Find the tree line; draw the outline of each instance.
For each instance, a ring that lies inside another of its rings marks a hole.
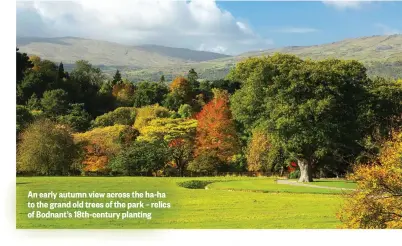
[[[354,163],[370,161],[379,154],[381,141],[388,138],[400,125],[402,89],[400,80],[368,77],[364,66],[360,62],[331,59],[320,61],[303,60],[293,55],[280,54],[264,57],[250,58],[239,63],[233,68],[225,79],[210,81],[199,80],[197,72],[191,69],[186,76],[179,76],[169,83],[162,75],[159,81],[131,83],[117,70],[112,80],[105,79],[101,71],[86,61],[77,61],[74,69],[69,73],[64,71],[62,62],[58,65],[35,56],[30,57],[17,51],[17,96],[18,172],[39,175],[63,175],[97,173],[103,175],[135,175],[141,172],[157,175],[185,175],[187,170],[195,172],[220,171],[224,172],[243,171],[268,172],[283,175],[287,173],[305,182],[312,181],[314,176],[339,176],[351,171]],[[71,153],[58,162],[63,146],[71,143]],[[33,158],[32,154],[42,147],[44,154]],[[52,151],[45,146],[59,146]],[[294,171],[291,163],[298,165]]]

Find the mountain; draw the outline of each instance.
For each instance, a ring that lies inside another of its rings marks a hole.
[[[328,58],[355,59],[362,62],[366,67],[370,76],[398,77],[402,78],[402,35],[389,35],[387,36],[377,36],[354,38],[326,44],[310,46],[295,46],[259,51],[249,52],[235,56],[230,56],[209,52],[197,51],[186,49],[165,47],[153,45],[133,46],[128,46],[109,42],[69,37],[48,39],[38,38],[17,38],[17,45],[22,52],[38,55],[43,58],[58,62],[62,61],[68,65],[79,59],[84,59],[89,61],[93,64],[102,68],[106,73],[113,74],[117,68],[121,70],[124,76],[134,81],[147,80],[158,80],[163,73],[168,81],[178,75],[185,75],[189,69],[194,68],[202,79],[222,79],[237,62],[250,57],[268,55],[278,52],[294,54],[304,59],[310,58],[316,60]]]
[[[199,62],[221,58],[229,57],[230,56],[211,52],[190,50],[190,49],[166,47],[154,45],[130,46],[111,42],[71,37],[53,38],[17,37],[17,47],[19,47],[21,52],[38,55],[42,58],[51,60],[57,62],[62,62],[68,64],[72,64],[77,60],[84,59],[97,66],[120,66],[134,68],[164,67],[171,65],[179,65],[188,63]]]

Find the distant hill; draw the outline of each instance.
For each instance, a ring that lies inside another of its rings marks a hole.
[[[164,66],[175,65],[198,62],[228,57],[228,55],[203,51],[197,51],[188,49],[167,47],[154,45],[130,46],[104,41],[71,37],[53,38],[17,37],[17,45],[21,51],[29,54],[34,54],[46,59],[58,62],[62,61],[64,63],[69,64],[73,63],[77,60],[84,59],[97,66],[122,66],[134,68],[165,67]]]
[[[84,59],[99,67],[107,73],[112,74],[117,68],[122,71],[123,75],[134,81],[147,80],[158,80],[163,73],[168,81],[175,76],[186,74],[190,68],[194,68],[202,79],[214,79],[223,78],[234,65],[239,61],[250,57],[268,55],[279,52],[294,54],[304,59],[309,58],[317,60],[328,58],[355,59],[362,62],[367,68],[369,76],[402,77],[402,35],[390,35],[388,36],[376,36],[348,39],[327,44],[308,46],[293,46],[261,51],[249,52],[236,56],[229,56],[215,53],[152,45],[134,46],[128,46],[109,42],[68,37],[48,39],[36,38],[17,38],[17,44],[21,51],[37,55],[56,62],[63,61],[69,68],[73,62],[79,59]]]

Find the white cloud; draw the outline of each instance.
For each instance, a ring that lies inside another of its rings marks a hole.
[[[275,32],[288,33],[301,33],[299,34],[306,33],[310,33],[319,31],[318,29],[312,28],[294,27],[284,27],[286,28],[282,28],[275,30]]]
[[[41,1],[35,1],[31,3],[18,3],[17,8],[17,34],[27,36],[37,33],[43,36],[74,36],[105,40],[129,44],[155,44],[196,49],[202,45],[205,50],[224,52],[232,54],[252,49],[269,48],[266,38],[261,37],[255,33],[245,22],[237,20],[231,13],[218,7],[214,0],[192,0],[191,2],[179,1],[133,0],[121,0],[105,1],[89,0],[81,1],[75,0],[70,2],[59,1],[55,2]],[[32,25],[30,19],[36,20]]]
[[[374,26],[379,29],[380,29],[383,35],[387,35],[402,34],[402,31],[398,29],[393,28],[383,24],[379,23]]]
[[[357,0],[353,1],[345,0],[326,0],[322,2],[325,4],[342,10],[345,9],[359,9],[365,4],[369,3],[371,1],[363,0]]]

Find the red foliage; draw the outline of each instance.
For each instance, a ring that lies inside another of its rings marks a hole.
[[[238,153],[240,146],[232,116],[228,104],[228,97],[223,93],[221,97],[215,98],[203,107],[200,113],[195,116],[198,121],[196,136],[196,145],[195,156],[205,153],[211,154],[223,161],[227,161],[234,155]]]

